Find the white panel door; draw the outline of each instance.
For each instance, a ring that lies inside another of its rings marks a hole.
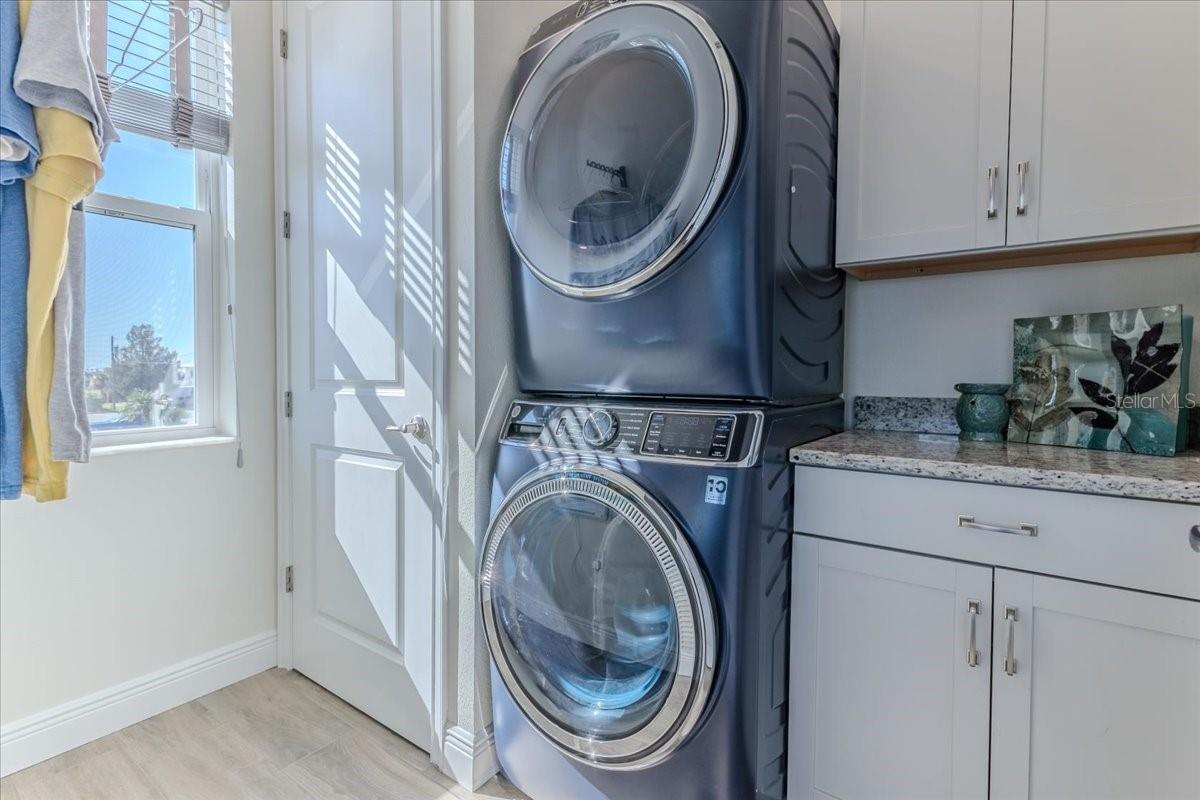
[[[998,569],[995,580],[991,783],[993,800],[1125,800],[1181,800],[1200,797],[1200,760],[1196,750],[1200,737],[1200,602],[1180,599]],[[1005,615],[1010,607],[1017,615],[1011,626]],[[1010,638],[1013,661],[1006,670]]]
[[[1200,3],[1175,1],[1049,2],[1042,0],[1017,0],[1014,15],[1008,244],[1047,242],[1200,225]],[[1024,194],[1020,192],[1018,169],[1026,170]]]
[[[433,423],[442,280],[433,250],[434,174],[432,67],[433,20],[430,2],[312,1],[288,4],[289,55],[286,64],[288,202],[292,221],[289,249],[291,371],[295,413],[292,421],[294,554],[293,666],[417,745],[429,750],[431,733],[433,578],[436,507],[432,437],[387,431],[418,416]]]
[[[989,681],[991,638],[992,569],[985,567],[800,536],[794,538],[788,768],[788,800],[883,800],[887,798],[986,798],[988,789]]]
[[[1005,242],[1005,178],[1007,161],[1012,0],[988,0],[867,2],[848,0],[842,6],[838,179],[837,262],[847,263],[1004,246]]]

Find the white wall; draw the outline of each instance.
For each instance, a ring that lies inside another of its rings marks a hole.
[[[236,101],[233,147],[236,163],[235,245],[239,318],[238,350],[245,456],[245,469],[236,469],[234,444],[178,447],[95,455],[91,464],[72,466],[68,500],[40,505],[28,499],[0,504],[0,722],[4,725],[275,628],[274,457],[274,320],[271,80],[272,34],[269,3],[233,3],[233,52]]]
[[[476,287],[476,428],[480,442],[474,479],[475,545],[481,544],[490,516],[491,475],[499,432],[509,404],[517,392],[514,360],[510,268],[511,246],[501,214],[499,192],[499,153],[517,87],[514,75],[518,56],[525,48],[529,37],[542,21],[569,3],[559,0],[504,0],[476,4],[475,39],[475,122],[476,163],[475,208]],[[474,656],[477,691],[474,712],[477,725],[490,725],[491,719],[488,656],[481,629],[476,628]],[[472,579],[470,598],[472,612],[477,603]],[[472,577],[479,554],[471,549]]]
[[[1200,253],[1173,256],[879,281],[849,281],[847,304],[846,396],[869,395],[951,397],[956,382],[1007,382],[1011,380],[1012,319],[1021,317],[1097,311],[1179,303],[1195,315],[1200,315]],[[1200,376],[1200,340],[1193,347],[1192,374]]]
[[[500,420],[515,392],[509,272],[510,247],[499,209],[498,170],[500,146],[514,91],[513,75],[518,56],[536,25],[567,3],[557,0],[495,0],[483,4],[457,0],[444,6],[447,35],[446,115],[448,204],[447,219],[451,306],[449,310],[451,465],[448,498],[450,513],[446,554],[449,574],[447,579],[446,680],[450,688],[444,724],[483,750],[487,728],[491,722],[487,651],[478,622],[476,587],[477,547],[488,525],[491,475]],[[464,774],[459,765],[448,765],[456,779],[478,785],[493,769],[487,753],[476,762],[473,774]]]

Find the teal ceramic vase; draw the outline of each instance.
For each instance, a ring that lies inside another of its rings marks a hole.
[[[1009,419],[1009,408],[1006,396],[1010,384],[993,384],[959,383],[953,388],[961,394],[956,407],[956,419],[960,428],[960,439],[966,441],[989,442],[1003,442],[1006,437],[1006,431]]]

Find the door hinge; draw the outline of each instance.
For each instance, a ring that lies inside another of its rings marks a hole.
[[[283,238],[290,239],[291,235],[291,216],[289,211],[283,211],[282,228]]]
[[[289,565],[285,567],[284,580],[285,593],[289,593],[293,592],[294,585],[293,576],[293,565]]]
[[[288,33],[286,29],[279,29],[279,54],[281,58],[286,59],[288,56]]]
[[[293,394],[290,390],[284,392],[284,416],[287,418],[292,418],[293,414]]]

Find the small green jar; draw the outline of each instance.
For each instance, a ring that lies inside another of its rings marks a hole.
[[[1009,408],[1006,396],[1011,384],[959,383],[953,388],[961,394],[956,407],[956,420],[960,428],[960,439],[966,441],[989,442],[1004,442],[1009,418]]]

